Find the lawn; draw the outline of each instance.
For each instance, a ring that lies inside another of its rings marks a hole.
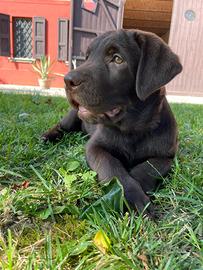
[[[111,208],[99,203],[102,196],[108,195],[109,186],[104,190],[97,184],[95,173],[89,170],[84,157],[84,147],[87,137],[83,134],[69,134],[56,144],[43,144],[40,139],[40,135],[59,120],[67,112],[68,105],[65,99],[26,95],[0,94],[0,242],[0,269],[4,270],[43,269],[78,269],[86,270],[95,269],[108,270],[144,269],[175,270],[184,269],[198,270],[203,269],[203,178],[202,170],[203,154],[203,106],[199,105],[173,104],[172,108],[178,121],[180,146],[170,176],[164,179],[165,184],[163,188],[156,192],[153,200],[160,218],[155,222],[131,212],[120,213]],[[92,205],[92,214],[84,215],[85,210]],[[119,185],[114,181],[111,188],[119,189]]]

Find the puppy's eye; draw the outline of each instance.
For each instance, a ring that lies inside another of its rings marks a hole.
[[[123,61],[123,59],[120,55],[116,54],[115,54],[113,58],[113,62],[115,62],[117,64],[121,64]]]

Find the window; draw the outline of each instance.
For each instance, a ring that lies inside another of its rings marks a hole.
[[[46,47],[47,43],[46,36],[46,19],[43,17],[35,17],[31,18],[19,17],[11,17],[12,26],[13,32],[13,54],[10,50],[10,42],[11,44],[10,35],[10,16],[7,14],[0,14],[0,56],[11,56],[11,60],[17,58],[17,60],[20,61],[18,58],[24,58],[23,61],[28,61],[33,57],[37,59],[41,58],[42,56],[46,54]]]
[[[32,19],[28,18],[14,18],[13,22],[14,42],[14,57],[19,58],[31,58],[33,57],[32,38]]]

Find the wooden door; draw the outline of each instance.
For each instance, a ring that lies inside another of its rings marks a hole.
[[[105,32],[110,30],[114,30],[122,27],[123,19],[123,12],[125,0],[72,0],[71,3],[70,33],[69,36],[69,63],[72,63],[72,60],[75,60],[77,66],[85,60],[85,56],[86,50],[91,41],[97,36]],[[69,65],[70,70],[72,65]]]
[[[183,70],[181,74],[177,76],[174,80],[167,85],[167,93],[177,95],[199,96],[203,96],[203,0],[174,0],[169,42],[170,47],[179,55],[183,66]]]

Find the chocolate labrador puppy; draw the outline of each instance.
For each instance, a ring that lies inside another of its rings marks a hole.
[[[71,71],[65,76],[66,92],[69,101],[73,108],[59,123],[43,135],[44,140],[54,141],[62,137],[63,133],[83,130],[89,134],[90,138],[86,146],[86,158],[90,168],[98,173],[98,179],[103,182],[108,181],[114,177],[118,178],[123,186],[126,199],[130,205],[140,211],[147,207],[146,212],[150,216],[153,210],[147,193],[156,189],[161,177],[166,175],[169,171],[177,148],[177,131],[176,122],[165,97],[165,91],[163,86],[173,79],[182,69],[178,56],[158,37],[151,33],[135,30],[119,30],[105,33],[94,39],[86,52],[86,61],[76,69]]]

